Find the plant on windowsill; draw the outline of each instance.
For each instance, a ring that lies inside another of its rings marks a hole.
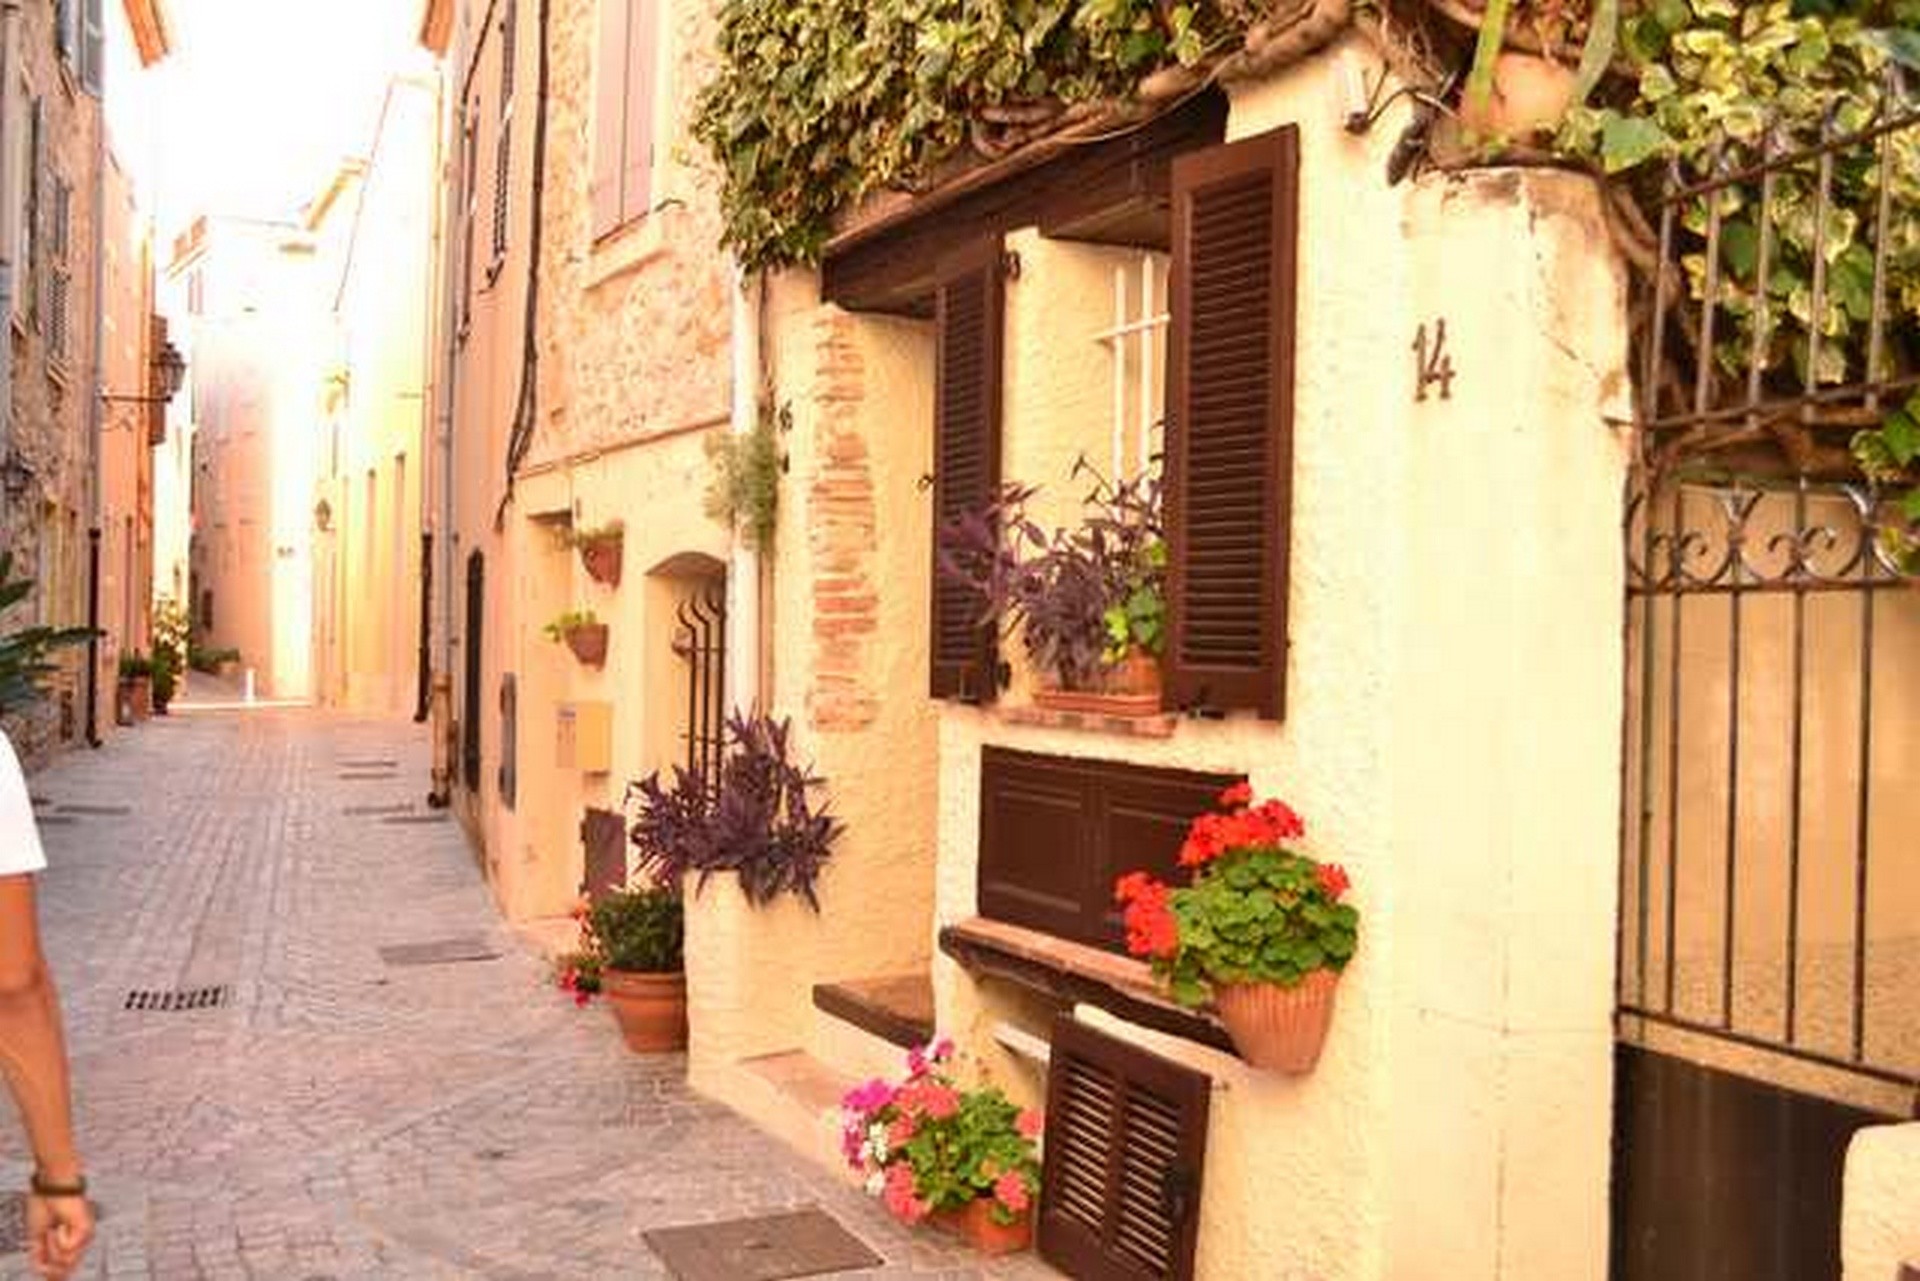
[[[1304,835],[1304,823],[1294,811],[1277,799],[1254,804],[1250,788],[1242,782],[1221,794],[1221,810],[1196,817],[1178,858],[1181,866],[1192,869],[1190,885],[1172,889],[1140,871],[1121,876],[1114,891],[1124,910],[1129,952],[1148,959],[1176,1002],[1193,1008],[1213,1003],[1243,1057],[1254,1066],[1295,1074],[1309,1073],[1317,1061],[1332,1017],[1337,981],[1357,949],[1359,912],[1343,899],[1350,883],[1343,868],[1297,853],[1289,845]]]
[[[583,666],[597,669],[604,666],[608,650],[609,628],[590,610],[565,612],[546,625],[544,632],[551,641],[564,642]]]
[[[154,666],[152,660],[137,650],[121,657],[118,672],[119,702],[117,707],[125,713],[115,718],[122,725],[130,725],[150,718],[153,708],[152,699]]]
[[[560,982],[584,1006],[594,993],[604,995],[616,1018],[627,1046],[635,1052],[652,1053],[684,1050],[687,1042],[687,1000],[683,957],[684,911],[678,892],[662,885],[639,885],[605,893],[579,910],[583,939],[581,950],[563,961]]]
[[[659,771],[630,787],[629,796],[638,798],[631,840],[638,851],[641,869],[662,884],[684,885],[686,877],[697,874],[696,894],[715,873],[736,873],[742,893],[753,906],[765,907],[782,894],[795,894],[818,912],[817,881],[844,826],[811,794],[825,782],[790,758],[791,722],[760,714],[733,714],[728,721],[717,789],[702,771],[676,767],[669,783]]]
[[[1032,1242],[1032,1205],[1040,1184],[1039,1140],[1044,1126],[1040,1113],[1015,1106],[998,1087],[960,1088],[951,1073],[953,1042],[943,1038],[927,1048],[908,1052],[908,1078],[896,1084],[877,1078],[849,1092],[842,1100],[842,1151],[850,1167],[861,1176],[866,1190],[905,1223],[929,1222],[959,1235],[985,1254],[1002,1254],[1025,1249]]]
[[[606,524],[572,532],[569,541],[579,550],[583,564],[592,580],[616,588],[621,582],[624,529],[623,521],[615,520]]]
[[[1025,651],[1041,680],[1034,702],[1056,710],[1127,716],[1158,714],[1163,704],[1160,661],[1165,649],[1167,552],[1160,517],[1161,487],[1157,472],[1129,480],[1108,480],[1083,457],[1074,464],[1073,477],[1093,480],[1079,526],[1046,533],[1026,512],[1038,488],[1009,483],[995,501],[950,519],[940,533],[939,573],[968,591],[981,605],[980,625],[991,625],[1003,636],[1018,628]]]

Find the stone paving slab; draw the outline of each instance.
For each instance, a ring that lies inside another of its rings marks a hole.
[[[578,1010],[550,985],[543,961],[497,919],[457,824],[387,824],[359,807],[418,806],[427,786],[427,741],[417,728],[297,709],[207,710],[177,704],[178,713],[117,736],[101,751],[69,753],[33,779],[33,792],[70,821],[45,831],[51,867],[42,884],[44,927],[70,1021],[82,1136],[104,1220],[85,1277],[332,1279],[666,1277],[642,1235],[657,1228],[822,1207],[885,1261],[861,1278],[1023,1278],[1055,1275],[1030,1258],[986,1263],[939,1236],[894,1224],[874,1202],[685,1085],[682,1058],[627,1054],[605,1009]],[[480,941],[496,958],[410,968],[386,965],[378,949],[455,938]],[[129,991],[229,987],[219,1009],[126,1010]],[[26,1163],[16,1128],[0,1121],[0,1188],[24,1183]],[[395,760],[392,779],[341,781],[352,763]],[[0,1255],[0,1281],[27,1276],[22,1255]]]

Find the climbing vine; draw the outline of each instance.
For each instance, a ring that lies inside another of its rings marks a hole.
[[[1266,6],[1259,0],[1204,0],[1173,5],[1152,0],[1014,0],[990,5],[961,0],[725,0],[720,11],[720,70],[700,98],[694,130],[722,166],[725,239],[749,269],[817,261],[837,214],[877,191],[925,184],[941,163],[970,143],[989,152],[1000,139],[1044,126],[1079,104],[1128,96],[1143,76],[1167,64],[1192,66],[1246,30]]]

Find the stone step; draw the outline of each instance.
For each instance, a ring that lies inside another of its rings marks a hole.
[[[740,1088],[728,1091],[724,1101],[800,1153],[852,1179],[840,1151],[841,1100],[856,1081],[803,1051],[794,1050],[741,1060],[732,1072]]]

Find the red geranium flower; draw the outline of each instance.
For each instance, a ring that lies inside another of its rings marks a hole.
[[[1234,809],[1246,806],[1251,802],[1253,794],[1250,784],[1246,780],[1232,785],[1220,793],[1217,801],[1223,808]]]
[[[1315,873],[1319,886],[1330,899],[1338,900],[1350,886],[1350,880],[1343,867],[1337,864],[1320,864]]]

